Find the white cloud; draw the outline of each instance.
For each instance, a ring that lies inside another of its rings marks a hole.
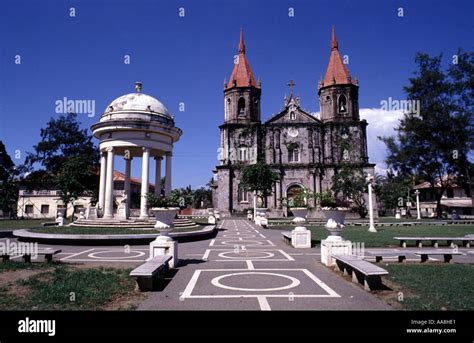
[[[388,111],[377,108],[364,108],[359,111],[361,119],[365,119],[368,123],[367,130],[367,139],[369,159],[370,163],[376,163],[375,172],[381,174],[386,174],[386,164],[383,162],[386,156],[386,147],[384,143],[377,138],[377,136],[389,136],[395,133],[394,129],[398,124],[403,115],[403,111],[401,110]]]

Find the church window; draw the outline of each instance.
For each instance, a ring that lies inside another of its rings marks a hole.
[[[289,149],[288,156],[288,161],[291,163],[296,163],[300,161],[300,157],[299,150],[298,148],[294,148],[290,150]]]
[[[247,113],[246,112],[245,99],[241,97],[238,101],[238,116],[241,117],[246,117]]]
[[[248,159],[248,151],[247,147],[244,147],[239,149],[239,161],[247,161]]]
[[[239,184],[238,193],[238,201],[241,202],[248,202],[248,192],[240,185]]]
[[[296,115],[294,111],[291,111],[290,114],[290,120],[296,120]]]
[[[347,100],[345,96],[346,95],[340,95],[340,96],[338,100],[338,109],[339,113],[347,113]]]

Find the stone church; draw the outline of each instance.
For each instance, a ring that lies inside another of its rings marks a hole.
[[[320,104],[320,118],[307,112],[300,107],[300,99],[293,94],[293,81],[290,81],[290,97],[285,97],[283,110],[264,122],[261,121],[260,101],[262,89],[261,83],[256,81],[247,58],[243,34],[241,30],[237,56],[229,81],[224,83],[224,122],[220,127],[220,162],[214,171],[214,207],[219,209],[224,215],[245,211],[253,206],[252,194],[241,187],[239,166],[263,160],[279,174],[280,180],[274,185],[273,194],[265,199],[265,203],[258,205],[270,208],[269,217],[280,217],[287,214],[281,202],[282,198],[290,199],[304,188],[317,193],[324,192],[331,189],[331,179],[343,163],[350,163],[373,175],[375,164],[369,164],[366,132],[367,122],[359,118],[358,89],[358,80],[352,78],[341,56],[333,27],[330,55],[325,77],[319,81],[317,90]],[[312,211],[311,216],[319,217],[317,208]]]

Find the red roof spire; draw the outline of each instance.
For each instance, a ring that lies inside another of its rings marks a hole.
[[[238,48],[238,55],[234,65],[234,67],[228,82],[226,89],[229,89],[233,87],[251,87],[260,88],[260,86],[257,82],[253,74],[246,56],[245,51],[245,47],[243,31],[241,28],[240,34],[240,38]]]
[[[329,86],[335,84],[354,84],[354,83],[346,66],[343,61],[338,48],[338,44],[335,33],[334,26],[332,28],[331,48],[330,57],[327,69],[323,83],[322,87]]]
[[[338,49],[338,43],[335,35],[334,24],[332,27],[332,33],[331,46],[331,50],[336,49]]]
[[[241,27],[240,34],[239,48],[238,49],[239,53],[244,53],[245,55],[245,46],[244,39],[243,30]]]

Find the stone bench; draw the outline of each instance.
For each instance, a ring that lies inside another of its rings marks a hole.
[[[332,258],[336,260],[335,270],[343,271],[344,275],[352,275],[352,281],[355,283],[362,283],[365,290],[371,290],[379,288],[382,284],[381,280],[381,276],[390,274],[386,270],[360,258],[356,256],[350,255],[332,255]]]
[[[382,252],[378,253],[368,252],[367,254],[372,257],[375,257],[375,262],[378,263],[382,262],[384,258],[397,258],[399,263],[405,263],[406,261],[406,254],[402,253],[398,253]]]
[[[136,277],[138,286],[141,291],[150,291],[154,289],[155,283],[156,280],[164,277],[169,268],[168,262],[172,259],[172,255],[166,255],[162,256],[157,256],[149,260],[143,264],[131,271],[130,276]]]
[[[292,235],[291,231],[283,231],[285,232],[281,232],[283,240],[286,244],[291,245],[292,239]]]
[[[470,247],[470,242],[474,239],[469,237],[394,237],[394,239],[400,241],[400,246],[406,248],[407,244],[406,245],[407,241],[415,241],[416,246],[422,248],[422,242],[431,241],[432,246],[436,248],[438,247],[438,241],[447,241],[447,245],[453,247],[453,241],[461,241],[464,247]]]
[[[45,261],[49,263],[53,261],[53,255],[55,255],[63,251],[61,250],[47,249],[40,249],[36,252],[32,253],[26,253],[22,255],[24,262],[30,263],[31,261],[31,256],[34,255],[44,255],[45,257]],[[20,256],[17,254],[7,254],[5,253],[1,255],[3,262],[9,261],[11,257],[16,256]]]
[[[453,255],[464,255],[460,252],[456,252],[452,250],[426,250],[422,251],[418,251],[413,253],[416,255],[421,256],[421,262],[423,263],[428,261],[429,260],[429,256],[438,256],[442,255],[444,258],[444,262],[446,263],[450,263],[452,259]]]

